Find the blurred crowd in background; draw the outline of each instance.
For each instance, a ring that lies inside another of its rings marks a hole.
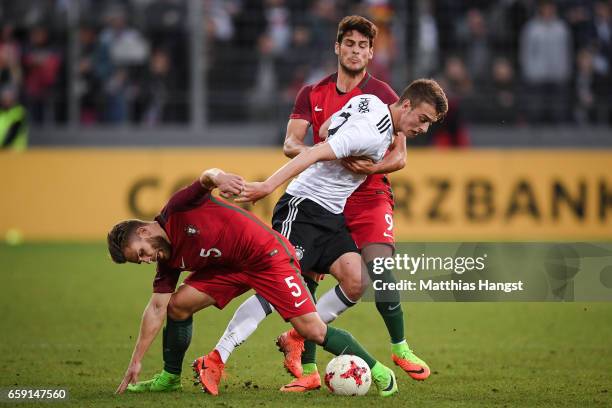
[[[333,50],[337,24],[344,15],[361,14],[375,22],[380,29],[369,71],[399,91],[414,77],[432,77],[442,81],[452,103],[446,127],[483,123],[514,125],[535,124],[591,124],[610,126],[612,118],[612,0],[569,0],[547,1],[525,0],[410,0],[203,0],[204,99],[209,122],[286,120],[297,92],[305,84],[314,82],[337,69]],[[77,99],[79,125],[131,123],[146,126],[189,123],[192,85],[190,6],[188,0],[134,0],[112,1],[82,0],[1,0],[0,5],[0,83],[2,110],[18,105],[24,106],[31,126],[67,124],[70,95]],[[70,24],[75,2],[78,6],[77,24]]]

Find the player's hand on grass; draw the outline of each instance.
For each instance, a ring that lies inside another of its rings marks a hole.
[[[360,156],[358,157],[349,157],[342,159],[342,164],[346,169],[351,171],[355,173],[369,175],[375,173],[377,168],[375,163],[370,159],[366,157]]]
[[[234,201],[238,203],[247,202],[251,202],[254,204],[259,200],[265,197],[270,194],[272,190],[266,182],[250,182],[245,184],[244,189],[240,195],[241,196]]]
[[[115,394],[122,394],[126,389],[129,384],[135,384],[138,380],[138,376],[141,370],[141,365],[140,361],[135,363],[131,363],[128,367],[124,376],[123,380],[117,389]]]
[[[215,184],[219,190],[221,196],[228,199],[232,197],[238,196],[243,191],[245,184],[245,180],[241,176],[229,173],[220,173],[215,176],[214,180]]]

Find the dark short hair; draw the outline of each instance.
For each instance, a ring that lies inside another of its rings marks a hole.
[[[435,80],[429,79],[417,79],[407,86],[402,93],[398,102],[400,104],[409,99],[411,104],[414,108],[422,103],[426,103],[432,105],[436,111],[436,121],[441,120],[446,114],[448,110],[448,100],[442,88]]]
[[[367,19],[361,16],[355,15],[343,17],[338,26],[337,37],[337,42],[341,43],[343,38],[346,33],[353,30],[357,31],[369,39],[369,45],[372,46],[377,34],[377,29],[376,25]]]
[[[138,227],[146,225],[146,222],[136,219],[129,219],[116,224],[107,235],[107,241],[109,253],[113,261],[120,264],[127,261],[124,254],[124,250],[128,244],[131,237]]]

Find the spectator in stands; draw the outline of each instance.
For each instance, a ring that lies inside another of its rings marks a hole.
[[[15,151],[24,151],[27,147],[28,139],[27,116],[26,111],[22,105],[18,102],[17,95],[17,90],[14,86],[6,85],[0,89],[0,149],[11,149]]]
[[[457,56],[450,56],[446,61],[443,75],[437,80],[445,91],[448,99],[448,111],[443,121],[437,123],[432,126],[431,131],[421,137],[408,139],[407,142],[412,146],[424,146],[431,145],[442,148],[457,147],[465,147],[469,146],[470,142],[469,134],[467,130],[464,117],[465,104],[474,109],[478,108],[473,101],[474,95],[474,89],[473,84],[461,59]]]
[[[232,17],[234,31],[231,40],[223,42],[223,47],[215,47],[215,54],[210,58],[214,61],[208,72],[208,106],[209,118],[213,121],[229,121],[244,120],[248,113],[248,94],[255,84],[257,73],[256,67],[259,60],[258,42],[261,36],[266,30],[266,22],[262,0],[255,0],[247,2],[243,2],[235,9],[226,9]]]
[[[266,21],[266,35],[270,38],[272,48],[270,51],[273,56],[277,57],[286,52],[290,44],[292,32],[290,22],[290,12],[285,0],[265,0],[265,6],[264,13]]]
[[[283,92],[289,92],[289,94],[282,97],[292,105],[299,90],[303,85],[309,72],[314,55],[317,51],[313,49],[310,42],[311,34],[308,28],[304,25],[296,25],[293,30],[291,43],[286,53],[280,57],[279,76],[279,83]]]
[[[567,24],[558,17],[556,4],[550,0],[541,0],[538,5],[537,15],[526,23],[521,34],[520,53],[520,60],[523,74],[526,85],[525,104],[530,121],[537,122],[559,123],[566,119],[568,110],[568,87],[571,77],[571,37]]]
[[[86,26],[79,27],[79,60],[77,65],[78,69],[77,88],[80,104],[80,123],[89,125],[96,123],[100,120],[99,114],[101,107],[101,88],[99,78],[96,74],[96,68],[97,36],[96,32],[92,27]]]
[[[589,30],[592,19],[592,0],[565,0],[564,3],[565,6],[563,16],[569,27],[573,41],[574,51],[577,51],[578,49],[588,45],[590,38]]]
[[[518,57],[520,34],[530,15],[530,5],[531,1],[519,0],[505,0],[503,1],[497,1],[492,4],[489,19],[487,20],[491,35],[491,39],[494,45],[497,50],[503,50],[510,60],[513,65],[517,65]]]
[[[204,3],[204,10],[206,34],[206,38],[213,44],[217,42],[226,43],[232,39],[235,32],[234,21],[233,17],[239,10],[239,6],[236,1],[212,0],[206,0]]]
[[[256,73],[256,78],[254,82],[254,87],[250,90],[249,101],[249,109],[250,117],[255,120],[265,119],[269,120],[273,114],[272,106],[277,98],[276,94],[277,90],[274,50],[274,41],[266,32],[260,36],[257,48],[259,52],[259,58],[258,62],[253,68]]]
[[[334,61],[334,67],[337,62],[333,53],[322,51],[326,50],[330,50],[330,38],[335,38],[339,19],[336,1],[332,0],[314,0],[310,9],[307,14],[306,19],[311,36],[311,43],[313,48],[320,51],[313,62],[313,66],[325,66],[329,60]]]
[[[594,87],[595,83],[593,64],[593,54],[589,49],[584,48],[578,51],[576,61],[576,74],[574,83],[573,114],[575,121],[579,124],[586,124],[595,120],[595,91]]]
[[[52,114],[51,109],[54,96],[54,86],[57,80],[61,63],[61,56],[52,46],[50,42],[48,29],[43,26],[37,26],[32,29],[29,34],[29,41],[23,54],[23,65],[25,76],[24,84],[25,86],[24,92],[26,104],[31,119],[33,123],[40,124],[48,122],[52,119]]]
[[[430,0],[421,0],[416,5],[417,9],[416,30],[416,37],[413,43],[413,52],[410,53],[410,57],[414,59],[413,65],[414,69],[414,77],[428,77],[433,75],[438,68],[439,64],[439,32],[437,23],[432,14],[432,5]]]
[[[448,85],[445,89],[450,96],[449,101],[453,99],[455,105],[459,106],[463,116],[470,119],[479,117],[478,106],[478,99],[479,95],[475,92],[475,86],[463,61],[459,56],[453,55],[446,59],[444,70],[444,83]]]
[[[396,57],[397,51],[391,25],[393,15],[395,11],[388,1],[379,0],[375,2],[371,2],[368,12],[372,20],[377,27],[378,31],[374,46],[376,51],[371,62],[368,66],[368,71],[375,77],[387,83],[391,83],[392,79],[392,67]]]
[[[152,54],[147,70],[142,76],[139,82],[138,89],[138,96],[136,100],[137,110],[137,120],[142,123],[150,127],[154,127],[163,123],[175,123],[180,121],[183,117],[181,113],[181,104],[177,103],[174,91],[177,89],[178,75],[172,71],[170,55],[168,51],[160,48],[155,50]]]
[[[122,7],[111,6],[106,15],[107,25],[100,34],[97,69],[103,84],[106,99],[105,120],[111,123],[125,123],[129,117],[129,105],[133,83],[131,74],[143,66],[149,54],[149,45],[145,38],[135,29],[128,26],[126,12]]]
[[[264,3],[265,31],[260,37],[257,45],[258,55],[258,62],[254,68],[256,72],[256,78],[249,96],[250,116],[257,120],[274,118],[278,115],[281,102],[279,93],[280,89],[279,81],[282,75],[282,61],[287,53],[292,40],[292,31],[290,25],[290,11],[284,0],[266,0]]]
[[[467,69],[474,81],[484,80],[487,76],[489,71],[491,54],[487,28],[484,16],[480,10],[473,8],[467,11],[464,22],[459,27],[457,36],[459,40],[462,55],[466,65]]]
[[[594,41],[598,47],[598,52],[603,56],[610,57],[610,51],[612,48],[612,23],[611,10],[612,6],[609,1],[601,0],[595,1],[594,10],[594,16],[590,30],[591,41]]]
[[[462,1],[452,0],[433,0],[434,8],[434,14],[436,22],[441,34],[439,37],[439,43],[440,53],[442,56],[446,56],[456,52],[456,41],[453,35],[444,35],[448,32],[454,32],[458,16],[461,16],[464,10],[464,4]]]
[[[20,48],[18,43],[13,36],[14,28],[11,24],[5,24],[0,29],[0,87],[11,86],[17,89],[21,86],[22,80],[22,73],[20,57]]]
[[[590,43],[594,50],[594,57],[593,66],[595,73],[595,94],[597,110],[597,120],[602,123],[612,123],[612,20],[611,13],[612,3],[603,0],[595,1],[594,12],[594,17],[589,31],[590,35]]]
[[[494,60],[492,65],[490,79],[483,84],[482,91],[478,93],[480,96],[479,105],[479,120],[483,122],[488,122],[498,124],[516,125],[520,121],[519,110],[518,90],[519,86],[514,69],[509,59],[498,55]]]
[[[188,87],[189,69],[188,63],[189,41],[187,34],[189,25],[188,18],[187,1],[181,0],[151,0],[147,6],[144,13],[145,31],[146,37],[149,43],[154,45],[156,49],[163,49],[165,53],[169,54],[172,67],[172,73],[176,78],[174,91],[185,93]],[[184,106],[185,111],[188,111],[188,107]]]

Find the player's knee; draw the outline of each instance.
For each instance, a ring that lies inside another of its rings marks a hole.
[[[293,322],[294,327],[298,333],[307,340],[311,341],[317,344],[321,344],[324,342],[326,331],[326,327],[325,323],[321,320],[319,316],[315,314],[315,316],[306,320],[302,320]]]
[[[326,326],[321,320],[320,324],[311,324],[306,327],[304,333],[300,333],[305,339],[313,342],[320,345],[324,342],[326,333]]]
[[[178,320],[180,321],[188,319],[192,314],[190,310],[182,306],[176,299],[176,297],[172,296],[168,304],[167,311],[168,317],[174,320]]]
[[[363,279],[359,276],[355,277],[348,277],[339,283],[344,293],[351,301],[356,302],[361,298],[367,287],[367,280]]]

